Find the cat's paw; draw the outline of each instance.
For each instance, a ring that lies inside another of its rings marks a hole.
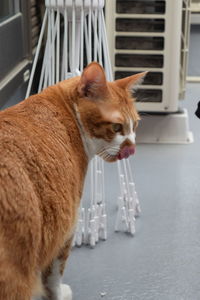
[[[72,291],[69,285],[63,284],[61,284],[61,288],[62,300],[72,300]]]

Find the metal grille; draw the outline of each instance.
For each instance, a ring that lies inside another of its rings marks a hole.
[[[41,27],[42,18],[43,12],[42,14],[44,3],[44,1],[31,0],[30,3],[30,29],[31,48],[34,50],[37,45]]]
[[[184,96],[187,65],[187,58],[189,34],[189,12],[190,0],[169,0],[165,1],[151,0],[115,0],[106,2],[106,16],[108,37],[114,76],[117,79],[143,71],[149,71],[149,72],[144,82],[135,95],[138,102],[137,106],[140,111],[164,111],[169,112],[178,110],[178,103],[179,95]]]

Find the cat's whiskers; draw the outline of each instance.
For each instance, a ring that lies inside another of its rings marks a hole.
[[[102,156],[104,154],[109,154],[110,156],[114,156],[119,152],[119,148],[113,147],[106,147],[108,148],[104,148],[97,152],[97,156],[98,155]],[[111,154],[107,151],[110,150],[116,150],[116,154]]]
[[[106,160],[107,159],[111,156],[107,153],[105,151],[102,155],[101,153],[101,157]]]
[[[107,146],[109,147],[105,147],[101,149],[98,151],[97,152],[98,155],[102,154],[104,152],[108,153],[109,149],[111,151],[112,150],[116,151],[116,155],[119,151],[121,149],[117,146]]]
[[[115,158],[119,151],[119,147],[115,146],[111,146],[113,147],[107,147],[100,150],[99,151],[97,154],[102,158],[105,160],[107,160],[107,161],[111,159]],[[117,153],[111,154],[107,151],[109,150],[109,151],[113,150]]]
[[[111,158],[112,160],[113,156],[108,153],[104,156],[105,161],[106,160],[107,160]]]

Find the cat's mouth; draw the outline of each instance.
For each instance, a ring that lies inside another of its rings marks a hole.
[[[114,155],[115,154],[109,154],[111,153],[107,152],[106,155],[104,151],[104,155],[100,155],[105,161],[110,162],[114,162],[118,160],[127,159],[127,158],[135,153],[135,145],[130,145],[132,146],[125,146],[119,150],[119,152]]]
[[[121,160],[125,158],[125,159],[129,157],[129,156],[134,154],[135,152],[135,146],[133,145],[129,146],[125,146],[121,149],[120,150],[117,156],[117,159]]]

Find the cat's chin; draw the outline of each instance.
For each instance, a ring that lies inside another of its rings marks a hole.
[[[99,155],[104,161],[109,162],[116,162],[118,159],[118,154],[114,155],[106,155],[108,156]]]
[[[118,159],[118,155],[114,155],[116,156],[111,156],[107,158],[102,158],[107,162],[116,162]]]

